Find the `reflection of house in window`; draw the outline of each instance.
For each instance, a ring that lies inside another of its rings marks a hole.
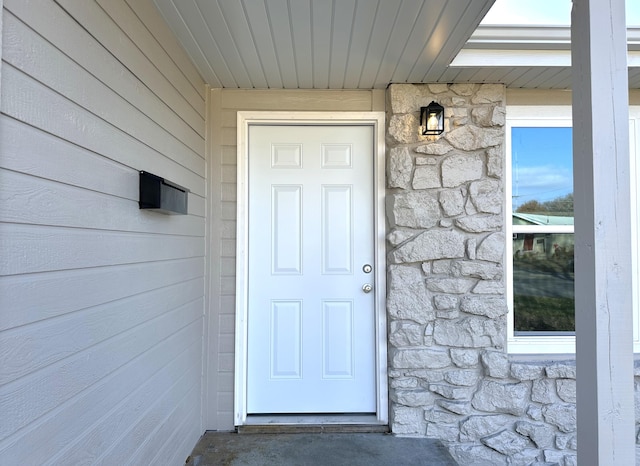
[[[566,233],[573,233],[573,217],[565,216],[553,216],[523,213],[514,213],[512,215],[514,228],[518,233],[513,232],[513,253],[516,257],[523,253],[536,254],[544,254],[549,258],[565,251],[572,251],[574,246],[573,241],[573,236]],[[566,230],[568,225],[571,230]]]
[[[573,258],[574,250],[573,217],[512,212],[513,253],[510,274],[513,278],[512,287],[512,305],[514,310],[513,331],[514,336],[565,334],[572,334],[574,327],[574,275]]]
[[[536,238],[536,235],[532,233],[525,233],[522,245],[522,252],[531,252],[546,253],[546,238]]]
[[[523,251],[532,251],[533,249],[533,245],[534,235],[532,234],[525,234],[524,237]]]

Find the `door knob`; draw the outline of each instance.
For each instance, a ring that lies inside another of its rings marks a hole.
[[[370,284],[364,284],[362,288],[362,290],[366,293],[368,293],[372,291],[372,285]]]

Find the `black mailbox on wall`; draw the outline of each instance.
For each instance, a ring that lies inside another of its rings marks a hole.
[[[140,171],[139,200],[139,208],[167,214],[187,214],[187,200],[189,190],[167,181],[160,177],[144,171]]]

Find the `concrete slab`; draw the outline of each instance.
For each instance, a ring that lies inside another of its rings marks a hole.
[[[206,432],[195,447],[187,464],[189,466],[211,466],[215,465],[238,466],[281,466],[296,465],[367,466],[396,465],[409,466],[413,465],[456,466],[457,464],[439,440],[416,438],[400,438],[389,434],[369,433],[308,433],[286,434],[246,434]]]

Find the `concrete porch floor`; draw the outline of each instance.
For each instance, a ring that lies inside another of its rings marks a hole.
[[[415,465],[456,466],[457,464],[440,441],[432,439],[416,438],[404,438],[382,433],[248,433],[206,432],[195,447],[186,466],[209,466],[213,465],[242,466],[332,465],[366,466],[399,465],[406,466]]]

